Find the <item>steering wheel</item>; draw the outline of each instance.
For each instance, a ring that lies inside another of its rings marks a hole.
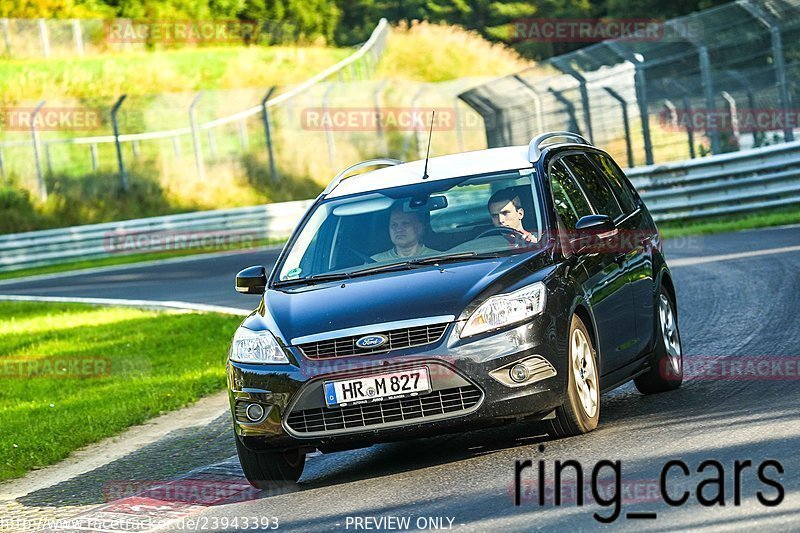
[[[352,253],[362,260],[366,263],[376,263],[378,262],[367,255],[354,248],[348,246],[347,245],[346,250]]]
[[[525,237],[523,233],[513,228],[505,226],[497,226],[485,230],[475,237],[476,239],[495,234],[501,234],[499,235],[507,234],[524,241]]]

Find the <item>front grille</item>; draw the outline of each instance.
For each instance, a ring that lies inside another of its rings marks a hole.
[[[482,393],[476,386],[465,386],[436,391],[423,396],[410,397],[361,405],[338,408],[317,408],[290,412],[286,424],[297,433],[333,432],[350,429],[367,427],[434,417],[440,418],[444,415],[457,413],[471,409],[481,401]]]
[[[380,353],[398,349],[420,346],[438,341],[444,333],[447,327],[447,323],[441,324],[427,325],[393,330],[379,333],[386,336],[388,340],[384,345],[374,348],[361,348],[356,345],[356,341],[365,335],[348,336],[336,339],[300,344],[299,347],[306,357],[314,359],[323,359]]]

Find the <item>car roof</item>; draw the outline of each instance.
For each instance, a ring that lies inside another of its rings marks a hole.
[[[534,166],[528,159],[528,146],[511,146],[458,153],[430,158],[428,162],[428,180],[433,181],[459,177],[530,168]],[[382,168],[353,176],[341,181],[327,196],[329,198],[406,185],[420,182],[424,171],[425,159]]]

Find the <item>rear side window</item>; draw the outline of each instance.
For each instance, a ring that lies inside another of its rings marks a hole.
[[[574,229],[579,219],[583,216],[593,214],[591,209],[583,193],[560,160],[551,166],[549,173],[552,192],[556,211],[567,229]]]
[[[582,154],[573,154],[563,158],[585,192],[589,200],[599,214],[609,215],[614,220],[622,215],[622,211],[614,195],[606,182],[591,162]]]
[[[627,182],[622,171],[611,158],[603,154],[589,153],[587,155],[601,170],[607,179],[622,208],[626,214],[633,212],[636,208],[636,205],[634,193]]]

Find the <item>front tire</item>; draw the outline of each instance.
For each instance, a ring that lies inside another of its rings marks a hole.
[[[299,450],[277,451],[259,451],[249,450],[236,435],[236,447],[242,469],[249,483],[254,487],[262,490],[275,487],[280,484],[296,483],[302,474],[305,462],[305,454]]]
[[[667,292],[662,287],[656,300],[657,309],[655,331],[657,336],[656,345],[653,352],[649,370],[645,373],[635,378],[634,383],[639,392],[646,395],[658,393],[676,389],[683,383],[683,361],[682,350],[674,302]]]
[[[556,410],[556,417],[547,422],[547,431],[550,436],[558,438],[580,435],[594,430],[598,425],[600,410],[600,392],[599,371],[591,336],[582,320],[574,314],[570,327],[568,351],[568,369],[566,399]]]

